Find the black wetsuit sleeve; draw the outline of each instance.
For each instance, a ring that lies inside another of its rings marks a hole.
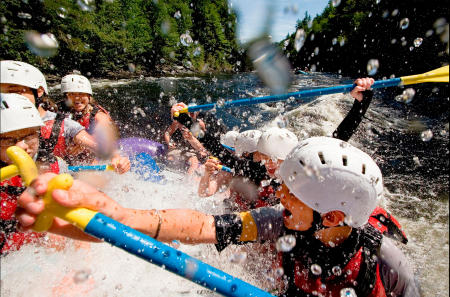
[[[355,131],[360,123],[368,108],[372,100],[373,96],[373,90],[367,90],[363,92],[363,99],[360,103],[356,98],[350,111],[344,119],[333,133],[333,137],[344,141],[348,141]]]
[[[243,244],[247,242],[263,241],[276,239],[282,231],[283,225],[282,208],[278,206],[266,207],[256,209],[249,212],[242,212],[238,214],[232,214],[218,215],[214,216],[217,242],[216,247],[219,252],[226,248],[229,244]]]
[[[378,257],[380,275],[383,285],[388,296],[419,297],[421,296],[421,290],[418,282],[410,266],[406,257],[400,249],[388,238],[384,237],[383,239]]]

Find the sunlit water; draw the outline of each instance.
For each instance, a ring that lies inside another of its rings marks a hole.
[[[419,278],[425,296],[449,296],[448,167],[448,121],[438,116],[431,118],[419,113],[404,112],[405,107],[394,103],[396,94],[377,92],[367,116],[350,142],[374,156],[384,173],[386,189],[382,204],[401,222],[410,242],[401,248],[408,256]],[[92,244],[84,246],[69,240],[60,251],[39,246],[27,246],[1,259],[1,296],[215,296],[216,294],[129,254],[108,244]],[[95,98],[110,109],[113,117],[119,119],[122,136],[139,136],[160,140],[158,137],[169,122],[168,111],[173,100],[200,104],[206,102],[253,96],[267,95],[267,90],[260,84],[253,73],[231,77],[185,78],[148,78],[130,82],[99,81],[94,83]],[[320,97],[300,105],[296,102],[262,105],[216,112],[216,116],[224,121],[230,128],[237,127],[243,130],[255,127],[262,128],[275,125],[286,126],[303,139],[309,136],[330,135],[351,106],[353,99],[348,95],[337,94]],[[125,206],[144,209],[157,208],[193,208],[217,215],[225,211],[221,203],[226,193],[221,193],[209,198],[199,198],[196,193],[197,180],[167,170],[163,171],[168,182],[164,185],[141,181],[131,172],[121,177],[113,176],[104,191]],[[191,246],[180,244],[180,250],[259,287],[270,288],[273,275],[281,272],[272,269],[264,246],[229,247],[219,254],[213,245]],[[303,88],[329,86],[344,83],[339,77],[327,75],[296,76],[291,92]],[[426,129],[433,129],[433,139],[424,142],[419,135]]]

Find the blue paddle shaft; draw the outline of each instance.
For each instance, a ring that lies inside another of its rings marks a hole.
[[[99,171],[105,171],[107,167],[107,165],[88,165],[84,166],[68,166],[68,170],[74,172],[84,171],[88,170]]]
[[[296,92],[291,93],[258,97],[234,100],[225,102],[224,104],[218,105],[215,103],[193,106],[188,106],[188,111],[191,112],[204,111],[214,109],[223,109],[233,107],[253,105],[263,103],[275,102],[280,101],[286,100],[292,98],[296,99],[309,98],[324,95],[339,93],[343,93],[350,92],[357,84],[349,84],[346,85],[324,88],[308,90],[304,90]],[[386,80],[376,81],[371,87],[372,89],[379,88],[383,88],[388,87],[397,86],[401,84],[401,78],[394,78]]]
[[[226,296],[257,296],[268,297],[273,295],[228,274],[175,249],[164,244],[146,235],[116,221],[98,212],[89,222],[84,231],[89,234],[97,238],[104,240],[109,243],[143,259],[181,276],[198,284]]]
[[[233,172],[231,168],[226,166],[223,166],[222,164],[221,170],[224,171],[232,173]]]

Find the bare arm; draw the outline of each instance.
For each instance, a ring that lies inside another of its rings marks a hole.
[[[176,239],[184,243],[216,243],[215,226],[214,217],[194,210],[184,209],[160,210],[141,210],[124,208],[105,194],[86,184],[80,181],[75,180],[72,186],[68,191],[62,190],[54,190],[52,196],[54,201],[66,207],[72,208],[77,207],[83,207],[98,211],[112,218],[133,228],[154,237],[157,233],[158,225],[160,229],[158,240],[169,242]],[[56,175],[48,173],[38,177],[32,186],[33,190],[27,190],[20,196],[18,202],[24,211],[18,214],[18,218],[23,227],[31,227],[35,222],[36,216],[44,210],[44,204],[40,196],[46,192],[48,181]],[[92,237],[81,233],[76,227],[58,219],[59,220],[55,220],[50,231],[54,233],[73,238],[94,241]]]

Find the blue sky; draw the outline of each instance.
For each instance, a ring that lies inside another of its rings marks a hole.
[[[284,39],[288,33],[293,33],[298,19],[303,19],[306,11],[313,17],[317,14],[320,14],[328,4],[328,0],[229,0],[229,4],[238,12],[238,38],[243,44],[262,33],[268,21],[269,11],[272,12],[272,23],[270,31],[273,41],[279,41]]]

